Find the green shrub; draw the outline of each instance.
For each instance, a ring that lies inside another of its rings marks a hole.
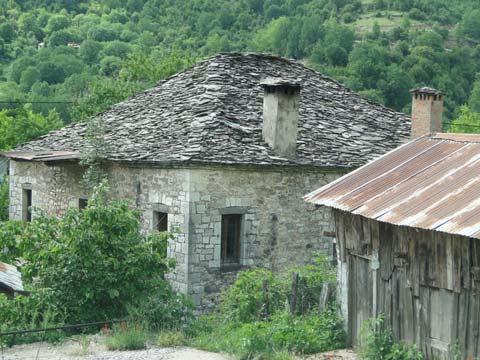
[[[63,324],[64,316],[62,309],[57,307],[53,299],[54,295],[51,291],[46,289],[32,292],[30,296],[25,296],[19,295],[12,299],[7,298],[4,294],[0,294],[0,319],[2,319],[0,326],[0,332],[30,329],[41,329],[56,326]],[[62,331],[46,331],[48,332],[31,333],[23,335],[19,335],[15,337],[15,343],[28,343],[43,340],[54,342],[64,339],[65,335]],[[12,338],[1,337],[0,340],[0,345],[11,345]]]
[[[169,288],[162,277],[172,264],[166,257],[167,235],[158,233],[144,236],[140,228],[140,214],[125,202],[116,201],[108,202],[103,189],[98,189],[83,211],[71,208],[61,219],[43,214],[37,216],[21,235],[22,256],[25,261],[22,271],[25,281],[33,285],[38,289],[47,288],[53,292],[53,303],[64,309],[66,323],[75,323],[115,319],[127,315],[127,305],[148,294],[162,283],[162,288]]]
[[[183,333],[179,331],[164,331],[159,334],[157,341],[157,345],[161,347],[169,347],[182,346],[186,344],[186,339],[184,333]]]
[[[255,269],[241,272],[234,284],[223,294],[221,304],[221,310],[227,320],[245,323],[261,319],[265,309],[262,307],[264,302],[263,285],[265,281],[269,283],[269,294],[271,310],[276,310],[285,306],[286,286],[275,277],[272,272],[266,269]]]
[[[9,218],[9,181],[8,176],[4,176],[3,179],[0,179],[0,221],[7,221]],[[0,249],[0,254],[1,252],[1,247]]]
[[[193,345],[211,351],[220,351],[232,353],[246,359],[256,356],[271,356],[279,352],[289,352],[301,354],[308,354],[335,349],[344,346],[345,337],[342,327],[342,323],[335,310],[327,310],[320,316],[313,314],[302,316],[294,316],[284,311],[272,316],[268,321],[258,321],[242,324],[230,322],[223,322],[220,318],[210,317],[199,319],[200,324],[196,324],[198,332],[192,342]]]
[[[119,201],[108,202],[105,188],[97,188],[85,210],[71,209],[61,218],[40,214],[30,223],[8,222],[0,224],[0,258],[12,262],[21,257],[23,265],[21,269],[25,286],[34,292],[31,297],[18,297],[11,301],[0,300],[0,317],[2,330],[37,328],[44,324],[47,317],[49,322],[70,324],[117,319],[129,316],[135,320],[150,322],[155,329],[175,329],[192,320],[193,307],[185,296],[176,294],[163,276],[174,263],[166,257],[167,239],[173,235],[165,233],[143,234],[140,225],[140,214],[127,203]]]
[[[146,348],[146,343],[148,339],[148,335],[145,329],[145,327],[138,323],[130,324],[124,323],[120,323],[122,324],[114,326],[113,332],[106,340],[106,345],[107,349],[112,351],[115,350],[121,351],[130,350],[138,350]]]
[[[25,229],[26,224],[21,221],[7,221],[3,222],[0,222],[0,261],[2,261],[11,264],[16,264],[17,260],[21,257],[21,250],[19,247],[19,242]]]
[[[222,296],[221,307],[221,311],[225,319],[244,323],[262,319],[268,314],[273,314],[279,311],[284,311],[288,306],[291,296],[291,284],[292,272],[297,273],[304,284],[302,291],[303,300],[307,308],[316,308],[323,284],[327,282],[335,282],[335,269],[330,266],[326,258],[320,256],[315,259],[314,263],[301,267],[296,267],[286,272],[274,275],[270,270],[260,268],[246,271],[240,273],[236,281]],[[264,293],[264,284],[267,283],[268,293]],[[265,309],[265,303],[268,303],[268,309]]]
[[[392,336],[391,330],[385,325],[383,316],[378,316],[380,317],[369,319],[363,323],[360,334],[360,355],[361,359],[370,360],[422,360],[424,355],[413,345],[402,343],[395,343]]]
[[[324,283],[335,281],[335,272],[325,258],[319,258],[312,264],[277,274],[265,269],[254,269],[240,273],[236,281],[223,295],[219,313],[198,318],[187,330],[187,334],[192,338],[191,345],[210,351],[233,353],[243,359],[288,359],[291,353],[308,354],[335,349],[344,346],[345,336],[341,321],[333,303],[321,314],[316,313],[321,288]],[[301,280],[299,298],[307,306],[304,315],[290,313],[289,304],[292,289],[292,271],[298,274]]]
[[[147,322],[151,330],[169,330],[173,329],[177,330],[185,328],[192,323],[194,316],[193,312],[194,306],[190,299],[185,295],[174,292],[169,284],[164,281],[160,281],[148,291],[149,293],[132,302],[128,307],[128,314],[130,319],[140,319]]]

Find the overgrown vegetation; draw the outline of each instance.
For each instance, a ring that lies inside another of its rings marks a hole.
[[[318,301],[323,284],[334,280],[334,274],[324,258],[319,258],[315,264],[297,270],[301,276],[300,284],[304,284],[298,294],[298,307],[291,309],[292,291],[291,272],[276,274],[264,269],[258,269],[242,272],[235,283],[224,293],[219,312],[213,315],[201,317],[186,332],[192,337],[191,345],[212,351],[233,353],[243,359],[262,359],[287,358],[287,353],[308,354],[339,348],[344,345],[344,335],[341,320],[338,315],[333,300],[321,314],[318,309]]]
[[[117,350],[121,351],[130,350],[139,350],[145,348],[148,337],[145,326],[139,323],[135,323],[131,324],[127,323],[121,323],[113,328],[113,333],[106,338],[106,346],[108,350]]]
[[[360,355],[362,359],[367,360],[420,360],[424,359],[423,355],[415,346],[404,343],[400,343],[394,342],[391,331],[385,324],[382,316],[367,320],[362,325],[360,336]]]
[[[190,321],[192,314],[192,306],[184,296],[174,293],[163,276],[174,265],[166,256],[167,241],[171,234],[163,233],[144,234],[140,229],[140,214],[124,201],[108,201],[103,185],[96,189],[86,209],[82,211],[72,208],[61,218],[39,214],[31,223],[7,222],[0,224],[0,259],[12,263],[21,260],[21,269],[26,286],[32,293],[31,297],[19,296],[12,300],[0,295],[0,331],[44,327],[48,324],[72,324],[124,318],[144,322],[152,329],[163,327],[175,329]]]

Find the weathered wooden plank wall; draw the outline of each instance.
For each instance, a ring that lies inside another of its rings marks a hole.
[[[428,359],[450,359],[454,345],[459,344],[464,359],[480,357],[480,240],[424,230],[390,225],[340,211],[335,211],[336,228],[339,257],[348,270],[348,318],[347,325],[351,344],[358,345],[360,327],[364,320],[382,313],[392,329],[395,339],[415,343],[426,355]]]

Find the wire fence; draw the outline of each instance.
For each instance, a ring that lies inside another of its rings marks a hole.
[[[112,320],[77,324],[73,324],[35,329],[17,330],[0,333],[0,360],[27,359],[32,359],[36,360],[45,359],[50,359],[52,356],[52,348],[49,349],[42,354],[42,349],[46,350],[48,346],[44,341],[48,338],[47,334],[54,332],[62,332],[65,334],[78,334],[80,330],[90,330],[90,331],[103,329],[115,324],[128,322],[129,321],[124,319],[122,320]],[[13,345],[25,343],[25,341],[18,341],[20,337],[34,334],[40,334],[40,336],[35,344],[35,350],[25,357],[24,355],[17,356],[10,354],[7,357],[5,349],[13,346]]]

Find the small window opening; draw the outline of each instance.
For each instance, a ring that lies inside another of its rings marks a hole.
[[[154,211],[153,224],[153,229],[156,230],[160,232],[164,232],[168,231],[168,213]]]
[[[27,222],[31,222],[32,218],[32,190],[30,189],[23,189],[23,210],[22,208],[23,215],[23,220]]]
[[[240,264],[240,251],[241,229],[241,225],[242,215],[238,214],[229,214],[227,215],[222,215],[221,249],[221,261],[222,265],[231,264]]]
[[[78,203],[79,209],[80,210],[84,210],[88,205],[88,199],[86,198],[80,198]]]

